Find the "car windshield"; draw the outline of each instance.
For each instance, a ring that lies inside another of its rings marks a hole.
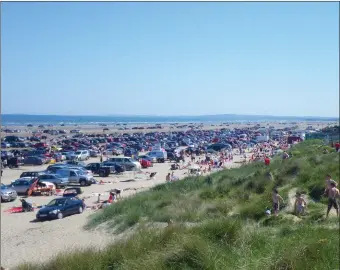
[[[66,199],[54,199],[48,203],[47,206],[61,206],[65,204]]]

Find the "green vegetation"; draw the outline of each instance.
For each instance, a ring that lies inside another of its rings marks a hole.
[[[285,161],[278,157],[272,161],[269,167],[259,163],[244,165],[240,168],[218,172],[206,177],[193,177],[173,183],[160,185],[119,202],[92,216],[85,229],[91,229],[105,223],[113,233],[120,233],[130,229],[134,229],[132,236],[113,244],[102,251],[92,250],[76,251],[72,254],[61,254],[50,262],[40,265],[22,265],[18,269],[56,270],[69,269],[117,269],[121,270],[130,269],[264,269],[272,270],[315,269],[339,269],[339,247],[338,220],[334,215],[325,221],[326,200],[323,196],[325,174],[330,173],[336,181],[339,174],[339,154],[317,140],[310,140],[297,145],[290,151],[291,159]],[[267,207],[271,208],[271,192],[275,186],[285,200],[280,216],[266,217],[264,213]],[[307,194],[309,204],[306,215],[301,217],[294,216],[292,206],[296,190]],[[157,224],[166,224],[171,219],[174,223],[171,227],[161,228]],[[156,225],[150,229],[150,224]]]

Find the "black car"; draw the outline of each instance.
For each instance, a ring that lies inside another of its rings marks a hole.
[[[9,158],[7,162],[7,166],[10,168],[18,168],[20,164],[21,165],[22,165],[22,161],[17,157],[11,157],[13,158]]]
[[[122,173],[126,171],[125,167],[122,166],[110,161],[104,161],[102,164],[105,166],[113,167],[114,169],[114,173]]]
[[[81,214],[83,211],[85,207],[83,201],[75,197],[70,198],[64,197],[60,198],[58,198],[54,199],[44,207],[39,210],[36,215],[37,220],[57,219],[61,219],[66,216],[76,214]]]
[[[105,166],[104,164],[100,163],[90,163],[84,168],[91,171],[93,172],[91,173],[97,174],[101,177],[105,177],[109,176],[109,174],[114,172],[114,167],[110,166]]]
[[[33,156],[29,156],[25,157],[25,158],[23,162],[26,165],[43,165],[44,163],[43,159],[39,157]]]

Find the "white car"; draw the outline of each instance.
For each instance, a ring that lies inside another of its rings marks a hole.
[[[89,151],[85,150],[79,150],[75,152],[74,155],[77,160],[81,161],[88,160],[90,156]]]

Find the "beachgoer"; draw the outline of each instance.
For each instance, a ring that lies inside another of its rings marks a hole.
[[[297,215],[304,214],[305,207],[307,206],[307,203],[304,198],[303,198],[301,193],[297,193],[296,196],[295,205],[294,203],[295,209],[295,213],[296,211]]]
[[[269,166],[270,164],[270,158],[266,156],[265,157],[264,159],[265,165]]]
[[[339,196],[339,191],[336,187],[336,184],[332,182],[333,183],[330,183],[331,188],[328,191],[328,206],[327,211],[326,218],[328,218],[329,213],[332,207],[334,207],[336,211],[338,218],[339,216],[339,206],[337,200],[337,199]]]
[[[282,197],[278,194],[278,190],[276,189],[274,189],[272,194],[273,208],[275,216],[277,216],[279,211],[279,205],[280,199],[284,204],[284,201]]]
[[[166,182],[170,182],[171,180],[171,175],[169,172],[166,176]]]
[[[290,158],[289,157],[288,153],[285,151],[284,150],[282,157],[283,160]]]
[[[328,196],[328,192],[331,187],[331,183],[334,183],[336,187],[337,185],[336,180],[335,182],[332,178],[331,180],[331,176],[332,175],[328,174],[326,176],[326,187],[324,193],[325,196]]]

